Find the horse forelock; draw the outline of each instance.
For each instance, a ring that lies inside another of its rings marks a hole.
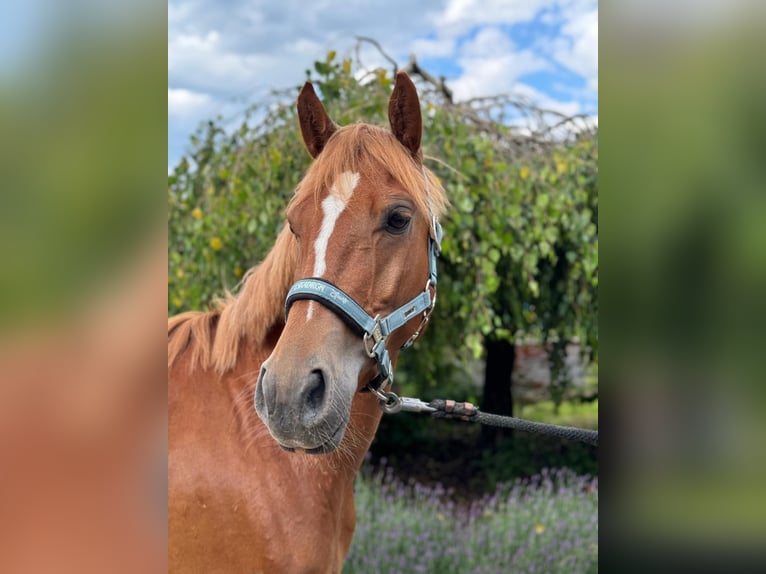
[[[428,221],[432,213],[438,217],[443,216],[449,204],[439,179],[427,168],[416,162],[403,146],[388,129],[364,123],[358,123],[339,128],[328,141],[323,151],[312,164],[297,188],[291,203],[299,202],[311,195],[318,206],[321,202],[322,195],[332,189],[339,177],[346,173],[364,173],[373,170],[384,170],[410,195],[420,215]]]

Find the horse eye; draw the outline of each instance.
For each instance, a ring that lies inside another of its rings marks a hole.
[[[288,223],[289,230],[296,239],[300,237],[299,236],[292,225],[293,224]]]
[[[399,211],[394,211],[388,215],[386,223],[386,228],[389,232],[396,233],[401,233],[406,230],[409,225],[411,218]]]

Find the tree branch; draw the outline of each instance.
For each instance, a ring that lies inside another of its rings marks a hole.
[[[391,63],[393,67],[393,75],[395,76],[398,70],[398,66],[395,60],[385,52],[385,51],[377,41],[373,39],[366,36],[360,36],[356,36],[357,41],[356,48],[356,53],[357,61],[361,62],[359,54],[359,49],[361,44],[365,42],[373,45],[383,57]]]

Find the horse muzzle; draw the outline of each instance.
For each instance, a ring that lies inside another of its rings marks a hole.
[[[288,373],[280,379],[276,370],[264,365],[261,370],[256,387],[254,402],[257,414],[265,424],[272,436],[282,448],[290,451],[300,449],[312,454],[318,454],[330,452],[338,446],[343,438],[350,414],[350,405],[333,391],[336,387],[327,369],[315,368],[302,373]]]

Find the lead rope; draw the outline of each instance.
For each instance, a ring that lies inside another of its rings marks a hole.
[[[527,420],[509,416],[504,416],[483,412],[469,402],[458,402],[451,400],[435,399],[426,403],[417,398],[401,397],[392,392],[376,393],[381,401],[381,408],[387,414],[394,414],[400,412],[421,412],[430,413],[433,418],[454,419],[526,432],[551,436],[568,440],[575,440],[598,446],[598,431],[573,427],[555,425]]]

